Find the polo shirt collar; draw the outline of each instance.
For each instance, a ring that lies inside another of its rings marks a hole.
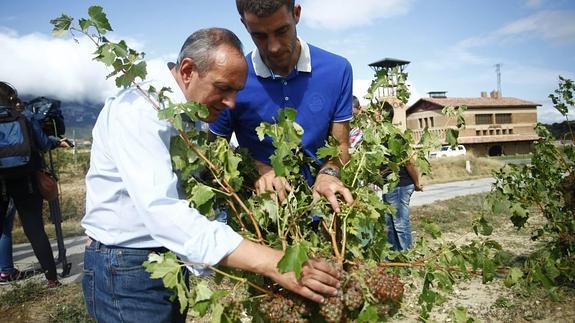
[[[301,49],[300,55],[297,62],[295,69],[299,72],[311,72],[311,59],[310,50],[308,45],[305,41],[298,37],[300,43]],[[257,76],[264,78],[270,78],[268,77],[276,78],[277,76],[266,66],[261,57],[257,48],[257,46],[252,52],[251,57],[255,72]]]

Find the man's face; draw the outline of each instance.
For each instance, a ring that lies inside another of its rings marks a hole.
[[[228,45],[221,45],[213,54],[213,62],[206,72],[200,73],[190,59],[184,59],[181,68],[184,74],[185,84],[184,94],[187,100],[204,104],[208,107],[209,115],[203,121],[210,123],[215,121],[221,112],[228,108],[234,108],[236,93],[244,87],[247,74],[247,65],[244,56],[236,49]]]
[[[271,15],[266,17],[259,17],[249,12],[245,12],[241,20],[246,28],[259,51],[261,57],[265,64],[274,72],[284,75],[288,74],[298,61],[298,46],[296,26],[299,21],[301,10],[300,5],[295,5],[293,13],[289,12],[286,6],[283,6]]]

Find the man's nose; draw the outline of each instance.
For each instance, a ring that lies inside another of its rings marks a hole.
[[[281,45],[279,40],[278,38],[274,36],[270,36],[268,39],[267,46],[268,52],[272,53],[276,53],[281,49]]]
[[[235,99],[237,92],[235,92],[225,95],[222,101],[222,103],[226,106],[231,109],[235,108]]]

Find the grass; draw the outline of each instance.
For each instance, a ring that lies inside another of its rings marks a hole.
[[[22,282],[13,284],[9,290],[0,294],[0,310],[3,318],[9,318],[11,323],[40,322],[75,322],[79,323],[88,322],[94,322],[89,318],[84,305],[81,287],[80,283],[75,283],[64,285],[56,289],[47,289],[44,283],[36,279],[32,278]]]
[[[427,184],[442,183],[461,180],[469,180],[488,177],[492,176],[493,171],[498,170],[506,166],[504,162],[490,158],[478,157],[468,154],[467,156],[436,158],[430,160],[431,166],[431,171],[429,174],[422,176],[422,180],[423,184]],[[467,159],[470,163],[471,167],[471,173],[468,173],[466,169],[466,163]]]

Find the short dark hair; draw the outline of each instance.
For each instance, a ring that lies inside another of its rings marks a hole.
[[[236,4],[238,12],[242,18],[245,12],[253,14],[259,17],[265,17],[269,16],[274,13],[278,10],[285,5],[290,13],[293,13],[295,0],[236,0]]]
[[[236,49],[242,56],[244,56],[242,43],[236,35],[231,31],[226,28],[212,28],[200,29],[189,36],[184,43],[179,54],[177,64],[178,66],[184,58],[191,58],[201,74],[207,71],[213,62],[212,55],[217,48],[222,45],[229,45]]]
[[[357,97],[354,95],[352,99],[352,107],[355,108],[360,108],[360,103]]]
[[[9,83],[1,81],[0,82],[0,104],[5,105],[9,105],[14,107],[18,101],[18,93],[16,89]]]

